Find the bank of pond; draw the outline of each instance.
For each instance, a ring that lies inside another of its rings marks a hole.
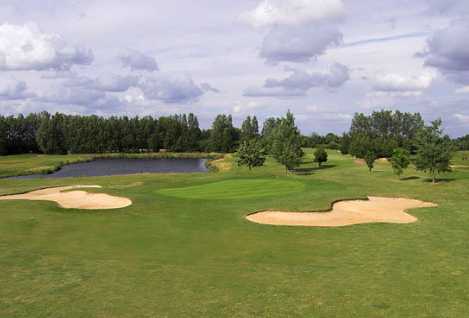
[[[47,174],[34,174],[10,177],[16,179],[53,178],[82,177],[92,177],[135,174],[146,173],[189,173],[200,172],[204,173],[209,171],[208,163],[208,159],[202,158],[179,158],[177,159],[163,158],[98,158],[88,161],[68,164],[64,165],[59,169]]]

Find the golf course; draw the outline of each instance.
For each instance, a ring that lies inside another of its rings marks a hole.
[[[297,171],[286,174],[283,166],[268,156],[264,166],[250,169],[236,165],[232,155],[213,161],[216,168],[204,173],[150,173],[116,176],[45,179],[0,179],[0,195],[25,194],[33,190],[80,185],[81,189],[61,188],[41,195],[53,195],[53,200],[35,200],[33,195],[0,201],[0,317],[339,317],[466,317],[469,300],[468,249],[469,235],[469,165],[465,166],[462,152],[455,153],[452,161],[453,171],[441,175],[437,184],[411,165],[399,179],[385,159],[377,161],[372,172],[349,155],[343,155],[335,150],[327,150],[330,159],[320,167],[313,161],[313,149],[307,148]],[[360,200],[364,202],[369,197],[418,200],[429,205],[404,211],[414,218],[412,222],[399,224],[378,222],[330,227],[269,225],[252,222],[246,217],[260,211],[318,212],[326,213],[342,200]],[[86,159],[87,155],[73,156],[27,154],[0,157],[0,176],[16,175],[57,165],[67,160]],[[66,194],[80,201],[104,198],[94,194],[121,199],[119,208],[91,209],[69,208],[57,201],[57,193]]]

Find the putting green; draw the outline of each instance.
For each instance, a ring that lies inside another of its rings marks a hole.
[[[276,179],[235,179],[187,187],[163,189],[158,191],[158,193],[168,196],[180,198],[195,199],[240,199],[271,196],[283,196],[297,192],[303,191],[306,185],[302,182],[294,180]]]

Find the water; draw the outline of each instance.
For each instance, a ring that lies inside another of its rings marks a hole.
[[[99,159],[94,161],[72,164],[63,166],[60,170],[50,174],[44,175],[39,174],[33,175],[13,177],[17,179],[46,178],[86,177],[102,176],[123,175],[142,173],[180,173],[203,172],[207,172],[206,159]]]

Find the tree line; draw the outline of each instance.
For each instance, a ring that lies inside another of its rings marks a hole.
[[[197,117],[193,114],[186,114],[167,116],[156,118],[151,116],[139,117],[111,117],[68,115],[60,113],[52,114],[43,112],[35,114],[12,116],[0,116],[0,154],[42,153],[49,154],[84,153],[134,152],[157,151],[163,149],[176,152],[210,151],[217,152],[231,152],[236,149],[240,136],[240,130],[234,127],[230,115],[220,115],[216,117],[211,129],[207,130],[200,129]]]

